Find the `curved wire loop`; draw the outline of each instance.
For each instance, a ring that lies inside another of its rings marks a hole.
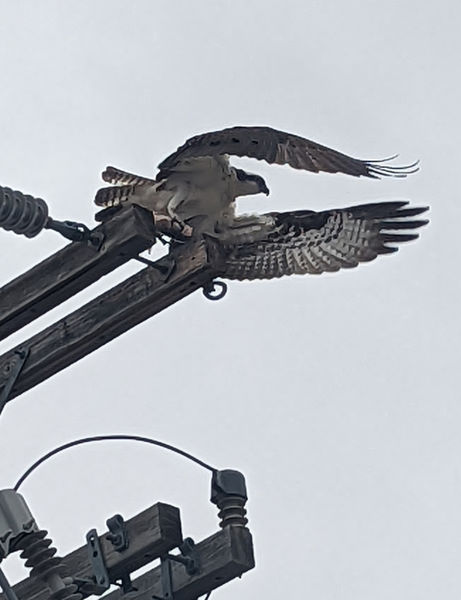
[[[213,473],[217,472],[217,469],[185,451],[170,444],[142,436],[125,434],[106,435],[94,436],[74,440],[55,448],[44,455],[34,462],[22,475],[16,483],[13,489],[17,491],[30,474],[44,462],[53,456],[65,450],[75,446],[87,443],[101,441],[118,441],[123,440],[143,442],[155,445],[176,453],[181,455]]]
[[[202,291],[205,297],[210,300],[214,301],[222,299],[226,294],[228,290],[228,286],[225,282],[218,280],[214,280],[209,283],[203,286]]]

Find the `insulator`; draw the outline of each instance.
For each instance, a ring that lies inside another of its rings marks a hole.
[[[50,599],[55,600],[81,600],[82,596],[78,591],[78,587],[73,583],[71,578],[64,577],[65,565],[60,557],[55,556],[57,551],[52,545],[52,540],[46,537],[48,532],[44,530],[38,530],[36,532],[25,534],[16,541],[14,545],[14,550],[22,550],[20,557],[25,561],[25,566],[31,569],[31,576],[40,579],[47,585],[51,592]]]
[[[22,536],[15,544],[15,550],[22,550],[20,556],[25,562],[25,566],[31,569],[31,576],[40,578],[45,581],[50,577],[62,572],[62,566],[61,559],[55,556],[57,550],[51,546],[52,540],[46,537],[48,531],[40,530],[36,532]]]
[[[231,525],[244,527],[248,522],[246,515],[245,505],[247,501],[247,493],[244,475],[238,471],[226,469],[228,470],[215,471],[212,476],[211,495],[211,500],[219,509],[220,527],[225,527]]]
[[[48,207],[46,203],[43,199],[30,196],[18,191],[14,191],[7,187],[0,186],[0,227],[18,234],[22,234],[29,238],[36,236],[44,228],[48,218]]]
[[[223,528],[229,525],[233,525],[246,526],[249,520],[245,517],[246,513],[246,509],[244,507],[246,501],[238,496],[227,496],[220,499],[217,505],[220,510],[217,515],[220,519],[219,527]]]

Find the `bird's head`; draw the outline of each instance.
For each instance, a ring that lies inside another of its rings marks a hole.
[[[241,169],[234,169],[238,184],[237,187],[237,195],[240,196],[251,195],[261,193],[263,193],[268,196],[270,192],[264,180],[260,175],[249,173]]]

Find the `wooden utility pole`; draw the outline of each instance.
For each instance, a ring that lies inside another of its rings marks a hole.
[[[245,516],[246,490],[244,476],[235,471],[220,471],[207,467],[213,472],[211,501],[219,508],[220,530],[196,544],[189,538],[183,538],[178,508],[159,502],[126,522],[118,514],[107,521],[109,531],[99,536],[95,530],[88,532],[86,544],[61,559],[56,557],[45,532],[39,529],[23,498],[14,490],[0,490],[0,562],[12,552],[21,551],[31,571],[31,576],[11,588],[0,568],[1,600],[82,600],[91,595],[100,595],[116,583],[121,588],[106,595],[112,600],[122,600],[121,596],[127,594],[141,600],[193,600],[254,568],[252,539]],[[47,328],[0,356],[0,412],[8,402],[130,329],[200,288],[211,290],[214,278],[222,273],[225,259],[218,243],[205,239],[176,245],[169,254],[145,268]],[[155,243],[156,235],[152,213],[134,206],[122,210],[91,231],[82,224],[55,221],[49,217],[45,201],[0,187],[0,226],[32,238],[43,229],[54,229],[74,241],[0,289],[0,340],[19,330],[127,261],[135,258]],[[131,573],[156,560],[161,563],[132,581]]]
[[[63,248],[12,281],[0,289],[0,341],[74,295],[107,274],[149,248],[155,243],[155,230],[152,215],[146,211],[137,207],[130,207],[92,230],[92,244],[87,241],[70,243]]]
[[[110,531],[98,537],[110,582],[114,583],[124,575],[142,567],[163,554],[172,550],[182,542],[182,536],[179,509],[166,504],[158,503],[145,510],[125,523],[126,535],[131,542],[124,552],[117,552],[110,540]],[[66,570],[73,578],[88,581],[87,588],[95,576],[88,546],[84,545],[61,559]],[[38,577],[28,577],[14,586],[14,590],[19,600],[47,600],[51,592]],[[4,600],[4,596],[0,595],[0,599]]]
[[[219,244],[206,239],[177,246],[167,255],[11,350],[0,356],[0,411],[4,404],[140,323],[200,288],[209,286],[222,271],[223,259]],[[73,242],[0,289],[0,339],[4,338],[69,298],[121,264],[133,258],[154,244],[156,236],[151,213],[138,207],[129,207],[93,230],[94,239],[102,241],[97,245],[80,242]]]
[[[77,600],[104,593],[112,585],[119,585],[120,589],[104,596],[113,600],[120,600],[128,592],[131,599],[150,600],[157,598],[164,600],[194,600],[201,595],[206,594],[254,568],[252,537],[242,513],[239,522],[226,516],[220,521],[222,529],[196,544],[189,538],[183,539],[179,508],[158,502],[126,522],[117,514],[106,522],[119,527],[98,536],[95,530],[88,532],[86,544],[60,559],[59,569],[67,578],[67,587]],[[47,600],[67,597],[63,591],[49,589],[41,575],[27,578],[13,586],[13,591],[18,600]],[[157,560],[161,563],[132,581],[131,573]],[[42,572],[48,568],[43,557],[43,548],[39,548]],[[22,546],[26,546],[24,537],[35,533],[23,534]],[[7,600],[5,594],[0,594],[0,600]],[[28,559],[33,567],[34,556]]]

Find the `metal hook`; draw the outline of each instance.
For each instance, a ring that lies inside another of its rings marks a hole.
[[[4,385],[0,392],[0,414],[7,403],[10,394],[29,355],[29,348],[21,348],[14,351],[14,355],[5,368],[6,372],[3,373]]]
[[[218,280],[214,280],[209,283],[203,286],[202,292],[207,299],[215,301],[222,299],[226,295],[228,288],[226,283]],[[215,288],[221,288],[218,290]]]

